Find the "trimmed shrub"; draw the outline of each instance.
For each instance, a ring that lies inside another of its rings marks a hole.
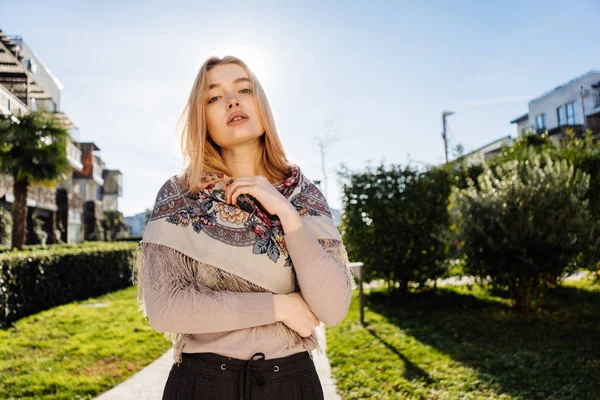
[[[42,250],[6,251],[0,254],[0,301],[4,308],[0,312],[0,326],[4,327],[25,316],[60,305],[97,296],[130,286],[133,266],[133,253],[140,243],[91,243],[80,246],[58,245]]]
[[[459,210],[458,226],[466,258],[465,271],[484,280],[489,278],[494,285],[508,288],[517,310],[527,312],[538,309],[548,291],[556,285],[561,275],[582,266],[580,256],[590,251],[597,224],[593,223],[585,196],[589,187],[589,175],[575,168],[566,160],[553,161],[547,151],[538,155],[532,147],[526,160],[511,160],[493,170],[486,166],[485,172],[478,177],[478,188],[472,180],[468,188],[454,191],[456,196],[456,205]]]

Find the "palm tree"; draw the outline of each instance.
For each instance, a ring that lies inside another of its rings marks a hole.
[[[14,197],[12,208],[13,225],[12,230],[12,248],[22,249],[25,242],[27,214],[27,195],[29,186],[38,185],[49,187],[54,187],[58,182],[66,179],[71,169],[67,156],[68,131],[54,116],[50,111],[40,110],[22,114],[22,113],[0,117],[0,173],[4,173],[12,176],[14,181],[13,187]]]

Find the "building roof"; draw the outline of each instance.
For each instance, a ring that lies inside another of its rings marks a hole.
[[[591,70],[577,77],[572,79],[569,81],[554,88],[531,100],[530,103],[532,102],[540,99],[547,96],[557,90],[567,86],[589,75],[596,74],[600,74],[600,70]]]
[[[18,35],[10,35],[9,38],[17,47],[26,47],[28,52],[30,52],[35,59],[38,64],[42,67],[57,86],[61,91],[64,87],[64,86],[45,63],[40,59],[38,55],[33,53],[33,52],[27,45],[24,41],[22,37]]]
[[[525,114],[509,122],[512,124],[513,123],[519,123],[523,121],[528,120],[528,113]]]
[[[100,148],[93,142],[79,142],[79,145],[81,145],[81,147],[88,147],[93,151],[98,150],[99,152]]]
[[[486,147],[511,138],[511,135],[507,135],[507,136],[502,137],[486,144],[464,155],[465,156],[472,154],[481,150]]]
[[[25,104],[28,104],[27,97],[32,97],[38,100],[46,100],[51,98],[37,82],[32,74],[23,63],[24,61],[24,56],[23,52],[15,42],[0,30],[0,80],[5,87],[9,87],[12,94]],[[29,82],[26,81],[28,76]]]
[[[56,119],[63,124],[66,129],[70,129],[77,128],[77,127],[64,112],[54,112],[53,114]]]

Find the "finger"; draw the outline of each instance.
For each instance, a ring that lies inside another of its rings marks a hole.
[[[253,183],[254,177],[248,177],[244,178],[238,178],[231,183],[231,184],[227,186],[225,191],[226,199],[229,202],[231,194],[235,188],[241,185],[247,185]]]
[[[251,189],[246,189],[243,193],[247,193],[252,195],[252,196],[256,197],[260,189],[265,187],[265,182],[269,182],[265,177],[259,176],[253,176],[255,177],[243,178],[239,178],[243,180],[237,183],[234,187],[229,190],[231,202],[233,205],[237,200],[237,196],[233,199],[233,193],[238,189],[244,187]],[[238,196],[242,193],[240,192]]]
[[[248,185],[241,185],[236,188],[230,195],[231,200],[231,204],[235,204],[239,195],[247,193],[253,195],[255,192],[255,185],[250,184]]]
[[[247,185],[248,183],[244,181],[239,182],[237,180],[233,182],[226,188],[225,192],[225,196],[227,203],[231,203],[231,200],[232,194],[235,190],[237,188],[243,185]]]

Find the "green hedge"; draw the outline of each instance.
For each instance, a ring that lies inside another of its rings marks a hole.
[[[41,245],[43,244],[31,244],[23,246],[23,250],[27,251],[38,250],[51,250],[59,248],[81,248],[86,247],[95,246],[99,244],[103,244],[119,242],[138,242],[142,240],[142,236],[130,236],[132,237],[123,238],[113,242],[109,242],[101,240],[97,241],[85,241],[81,243],[60,243]],[[10,245],[4,247],[0,247],[0,253],[11,251]]]
[[[60,305],[100,295],[130,286],[132,273],[134,252],[140,243],[110,243],[96,242],[78,246],[58,245],[45,249],[36,249],[20,251],[6,251],[0,255],[0,302],[2,306],[0,313],[0,327],[4,327],[25,316]]]
[[[122,237],[116,240],[116,241],[121,242],[126,242],[133,241],[138,242],[142,240],[142,236],[131,236],[127,237]]]

